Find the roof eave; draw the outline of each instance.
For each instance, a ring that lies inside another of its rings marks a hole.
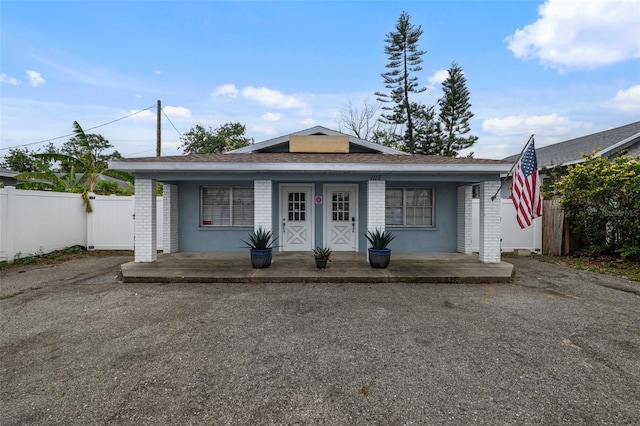
[[[446,173],[450,174],[461,173],[504,173],[510,170],[512,164],[400,164],[378,163],[299,163],[277,162],[266,163],[226,162],[222,163],[212,162],[182,162],[168,163],[140,162],[129,161],[125,162],[113,161],[108,164],[111,169],[134,173],[162,172],[177,173],[184,172],[189,173],[212,172],[230,173],[237,172],[288,172],[311,173],[372,173],[376,174],[385,173]]]

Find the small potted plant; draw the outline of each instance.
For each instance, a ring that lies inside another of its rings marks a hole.
[[[376,228],[374,231],[368,231],[365,235],[371,246],[368,250],[370,266],[374,268],[385,268],[389,265],[390,261],[391,250],[388,247],[389,243],[396,237],[393,233],[380,230]]]
[[[316,263],[316,267],[319,269],[326,269],[327,263],[331,261],[332,251],[329,247],[319,247],[319,246],[313,249],[313,253]]]
[[[268,268],[270,265],[272,260],[273,242],[274,241],[272,231],[267,231],[260,227],[255,230],[250,232],[248,241],[242,240],[250,249],[252,268]]]

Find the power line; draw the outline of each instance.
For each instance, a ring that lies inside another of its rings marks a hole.
[[[44,143],[56,140],[69,137],[75,135],[75,133],[71,133],[64,135],[47,139],[41,141],[24,144],[7,147],[1,147],[0,151],[5,150],[13,149],[23,147]],[[123,117],[119,118],[103,124],[86,129],[86,131],[90,131],[117,122],[135,115],[150,109],[155,108],[155,104],[151,106],[140,110]]]
[[[161,109],[162,113],[172,126],[176,132],[177,132],[181,139],[183,136],[180,132],[172,122],[165,112],[164,113],[164,109]]]

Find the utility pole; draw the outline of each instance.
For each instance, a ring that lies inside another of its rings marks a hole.
[[[161,156],[161,102],[159,99],[157,102],[157,139],[156,156],[159,157]]]

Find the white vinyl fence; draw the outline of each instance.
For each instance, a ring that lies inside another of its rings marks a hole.
[[[97,195],[91,201],[94,213],[87,214],[80,194],[41,191],[23,190],[8,187],[0,189],[0,261],[10,261],[17,257],[46,253],[76,245],[101,250],[134,250],[134,196],[103,196]],[[162,236],[162,197],[157,197],[157,235]],[[158,249],[162,250],[162,238],[158,237]]]
[[[76,245],[98,250],[134,250],[134,196],[103,196],[97,195],[91,200],[94,213],[86,214],[80,194],[24,190],[8,187],[0,189],[0,261],[10,261],[17,257],[46,253]],[[509,252],[515,249],[526,249],[539,253],[542,246],[542,218],[535,219],[531,227],[521,230],[517,224],[515,217],[515,209],[510,199],[502,199],[502,251]],[[479,199],[473,199],[473,218],[472,251],[479,251]],[[157,232],[158,250],[162,250],[162,197],[157,197]]]
[[[517,249],[527,249],[532,252],[540,254],[542,247],[542,217],[534,219],[532,225],[524,229],[520,228],[516,220],[516,211],[513,203],[511,199],[501,199],[501,248],[502,252],[512,252]],[[479,251],[479,223],[480,203],[480,199],[472,199],[472,216],[473,220],[472,237],[472,249],[475,253]]]

